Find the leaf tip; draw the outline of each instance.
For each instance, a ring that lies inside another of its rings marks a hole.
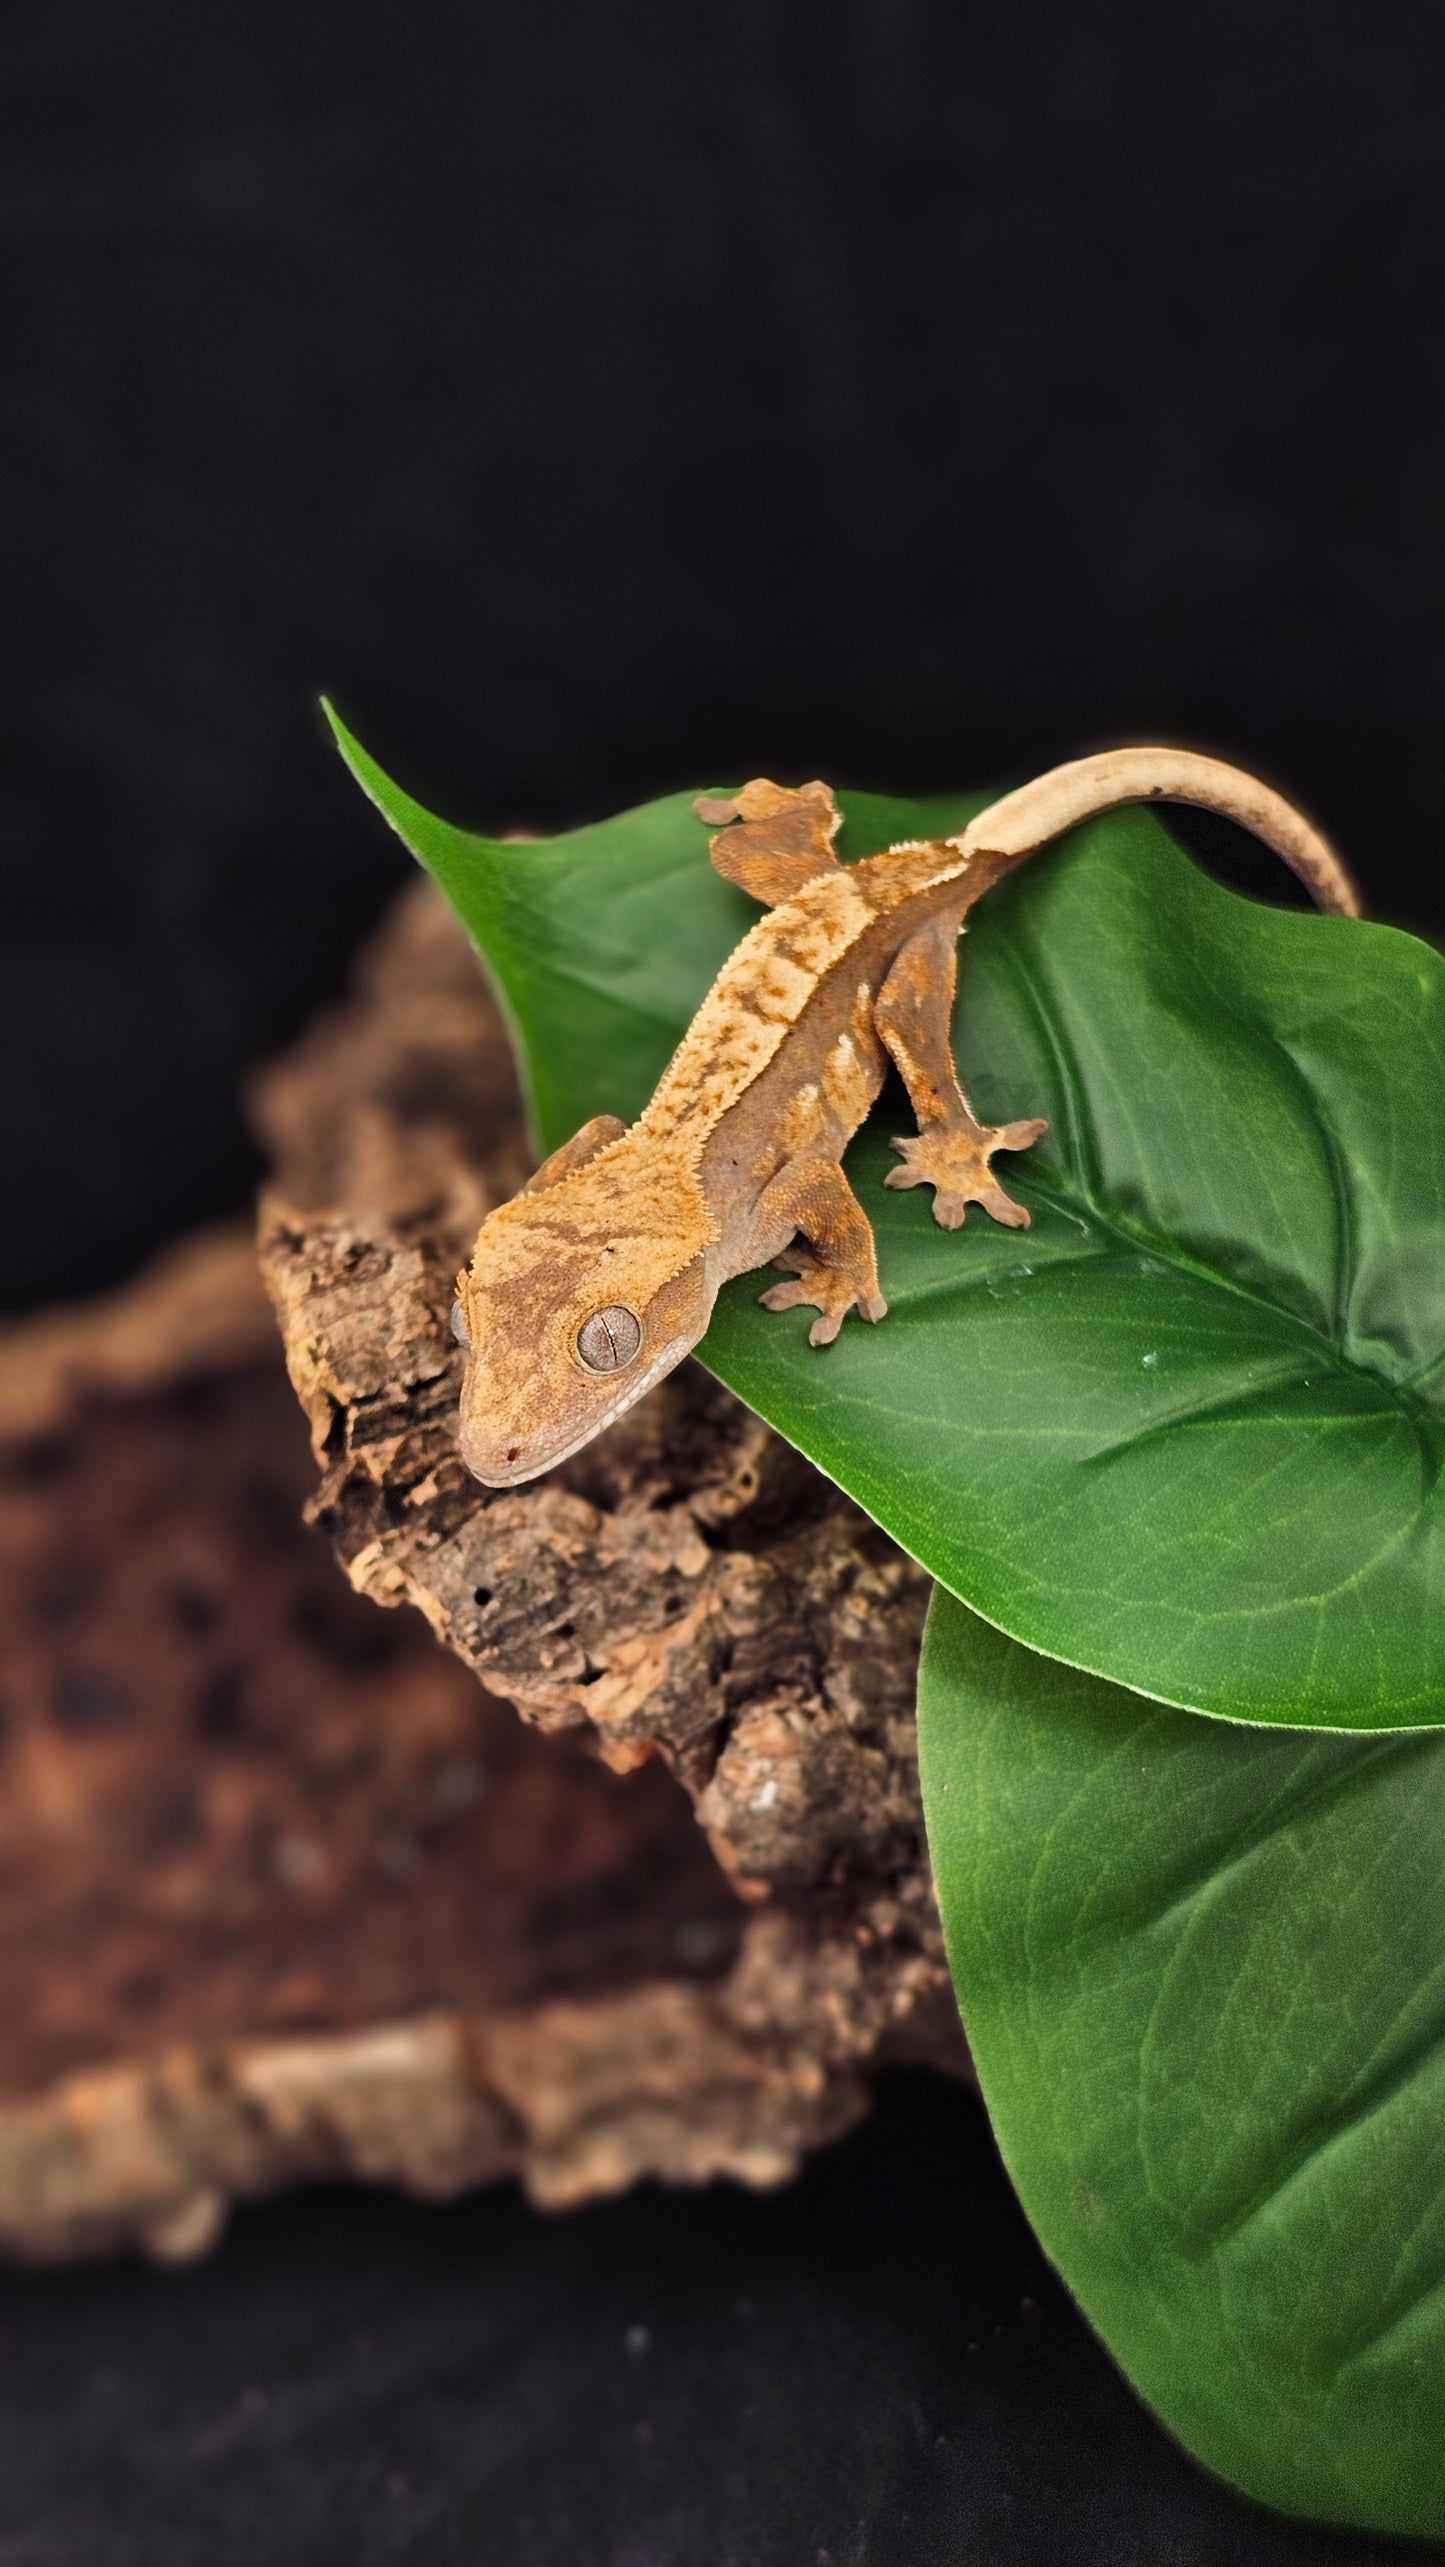
[[[364,789],[371,790],[370,775],[374,764],[341,718],[331,698],[323,693],[316,700],[342,758]]]
[[[356,782],[416,859],[430,867],[429,840],[444,828],[390,778],[347,727],[329,697],[323,694],[317,700],[342,758]]]

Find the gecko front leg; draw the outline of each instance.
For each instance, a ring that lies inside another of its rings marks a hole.
[[[976,1121],[960,1086],[952,1057],[949,1032],[956,984],[957,920],[944,916],[921,927],[900,948],[880,990],[875,1009],[876,1029],[905,1084],[919,1127],[917,1137],[891,1142],[906,1164],[889,1172],[885,1181],[893,1189],[931,1183],[935,1188],[934,1217],[942,1226],[955,1230],[964,1220],[967,1204],[974,1200],[1006,1227],[1029,1226],[1030,1212],[1006,1194],[991,1171],[991,1156],[997,1149],[1025,1150],[1047,1130],[1047,1122],[1036,1118],[987,1129]]]
[[[821,1314],[809,1331],[809,1343],[822,1347],[835,1339],[849,1310],[855,1306],[866,1320],[877,1322],[888,1308],[880,1289],[872,1229],[837,1160],[820,1154],[791,1160],[770,1183],[759,1199],[753,1230],[760,1263],[768,1254],[767,1242],[799,1233],[804,1244],[783,1248],[774,1261],[792,1270],[797,1279],[775,1285],[759,1297],[762,1307],[777,1312],[801,1305],[815,1307]]]

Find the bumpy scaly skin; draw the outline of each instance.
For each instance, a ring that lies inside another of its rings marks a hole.
[[[828,787],[814,782],[795,792],[757,779],[733,799],[699,802],[717,870],[772,906],[725,963],[637,1123],[596,1116],[484,1224],[458,1288],[458,1325],[470,1349],[459,1430],[463,1459],[483,1482],[513,1486],[560,1461],[612,1421],[700,1340],[723,1282],[772,1261],[793,1273],[762,1296],[766,1308],[815,1307],[811,1343],[830,1343],[851,1309],[872,1322],[885,1317],[870,1223],[842,1174],[841,1155],[876,1099],[890,1059],[902,1076],[918,1125],[888,1183],[933,1186],[935,1219],[956,1229],[971,1202],[1013,1227],[1029,1220],[991,1170],[995,1151],[1026,1149],[1047,1127],[1036,1118],[980,1127],[958,1083],[950,1047],[956,941],[968,908],[1019,860],[1082,819],[1129,802],[1176,799],[1216,810],[1254,830],[1301,874],[1321,907],[1356,915],[1352,884],[1325,841],[1278,794],[1241,772],[1186,752],[1135,747],[1064,766],[996,802],[956,838],[904,844],[845,868],[832,853],[840,818]],[[599,1312],[637,1322],[588,1335],[586,1346],[637,1345],[613,1370],[593,1370],[578,1343],[585,1323]]]

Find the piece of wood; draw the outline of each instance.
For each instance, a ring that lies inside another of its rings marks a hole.
[[[362,964],[356,995],[260,1083],[257,1108],[278,1160],[264,1218],[265,1261],[324,1472],[310,1509],[349,1567],[354,1594],[302,1513],[316,1476],[246,1237],[208,1233],[110,1301],[0,1331],[0,2249],[45,2258],[139,2244],[171,2258],[202,2251],[236,2198],[347,2174],[439,2195],[510,2172],[554,2204],[610,2192],[641,2175],[774,2182],[865,2108],[869,2070],[891,2056],[964,2064],[921,1847],[911,1692],[926,1581],[860,1514],[696,1368],[688,1367],[575,1466],[534,1488],[491,1499],[459,1470],[452,1439],[457,1355],[446,1328],[457,1242],[527,1172],[506,1044],[469,952],[438,900],[418,889]]]
[[[926,1862],[916,1768],[912,1697],[928,1580],[852,1503],[694,1364],[683,1366],[594,1443],[538,1483],[500,1493],[479,1487],[459,1463],[455,1427],[462,1357],[447,1327],[454,1275],[481,1215],[517,1190],[527,1166],[511,1059],[496,1009],[462,931],[431,886],[414,886],[360,971],[356,994],[259,1085],[254,1106],[277,1168],[261,1212],[261,1258],[324,1478],[312,1511],[362,1592],[420,1607],[445,1645],[542,1728],[576,1734],[622,1773],[659,1758],[686,1786],[712,1848],[749,1910],[728,1999],[794,2064],[811,2059],[821,2093],[894,2055],[964,2063]]]

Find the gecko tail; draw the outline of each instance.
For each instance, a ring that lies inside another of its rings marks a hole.
[[[952,844],[969,853],[987,853],[1012,864],[1086,819],[1126,805],[1157,801],[1178,802],[1213,811],[1248,829],[1283,859],[1305,884],[1321,911],[1359,917],[1363,905],[1353,880],[1331,844],[1290,802],[1258,779],[1210,756],[1159,745],[1120,748],[1063,764],[1002,798],[974,819]]]

